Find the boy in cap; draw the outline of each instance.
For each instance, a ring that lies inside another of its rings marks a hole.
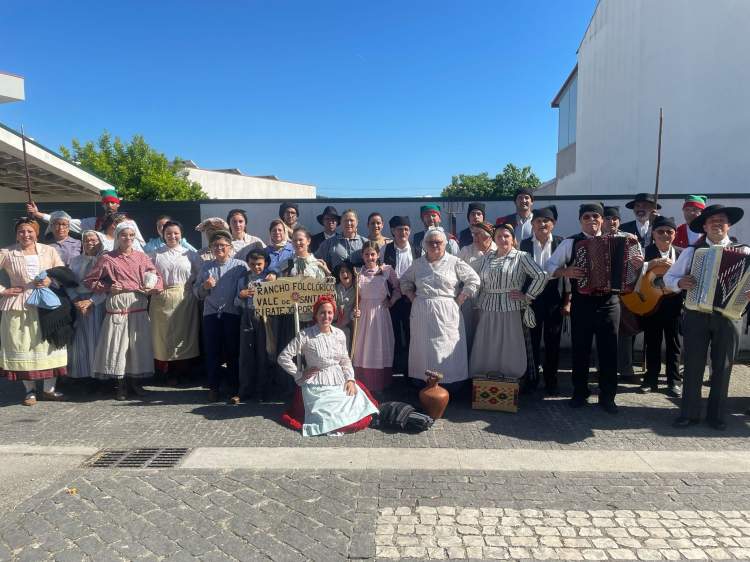
[[[279,218],[284,222],[290,239],[294,229],[300,226],[298,222],[299,212],[299,208],[297,203],[287,202],[283,202],[279,208]]]
[[[682,310],[683,296],[681,291],[663,296],[656,312],[642,318],[646,350],[646,374],[638,392],[647,393],[658,390],[658,380],[661,369],[661,357],[662,341],[664,341],[666,352],[665,358],[668,396],[679,399],[682,390],[679,384],[679,364],[680,350],[679,327]],[[652,230],[653,242],[644,249],[644,274],[657,265],[672,266],[682,251],[673,245],[676,229],[674,219],[658,215],[653,221]]]
[[[510,224],[513,226],[516,240],[518,242],[532,236],[532,225],[534,196],[532,190],[528,188],[518,188],[514,194],[514,203],[516,208],[516,212],[507,216],[498,218],[495,222],[496,226],[502,224]]]
[[[604,206],[604,221],[602,231],[602,235],[615,235],[619,233],[621,221],[619,206]]]
[[[531,305],[536,317],[536,324],[530,333],[535,366],[538,370],[540,364],[540,345],[543,337],[545,353],[543,365],[543,372],[546,394],[551,396],[558,395],[558,371],[560,340],[564,315],[570,315],[570,298],[569,283],[561,278],[556,280],[549,280],[542,293],[535,298]],[[520,250],[528,253],[540,267],[544,269],[548,260],[564,239],[553,234],[557,218],[557,208],[553,205],[548,207],[534,210],[532,222],[533,233],[532,237],[521,241]],[[527,281],[522,289],[523,293],[526,289]]]
[[[427,229],[431,227],[438,228],[444,232],[446,232],[441,225],[441,209],[439,205],[435,204],[428,204],[420,207],[420,216],[425,230],[414,235],[414,245],[422,250],[422,243]],[[455,239],[449,233],[445,233],[448,240],[446,251],[450,254],[457,256],[459,252],[459,248]]]
[[[701,414],[701,388],[710,344],[711,379],[706,420],[713,429],[726,430],[725,414],[729,382],[732,368],[738,349],[740,336],[738,328],[733,321],[717,312],[685,310],[682,323],[684,350],[683,392],[680,415],[672,425],[682,428],[699,423]],[[732,243],[729,236],[730,227],[742,219],[744,212],[740,207],[728,207],[718,204],[706,207],[701,214],[690,223],[690,228],[694,233],[704,233],[695,244],[686,248],[680,255],[664,276],[665,286],[674,291],[688,290],[696,286],[697,281],[690,273],[695,250],[718,245],[750,254],[750,247]],[[746,295],[750,301],[750,291]]]
[[[391,266],[399,279],[411,265],[422,253],[421,247],[413,246],[409,243],[410,227],[410,220],[408,216],[395,216],[390,218],[389,225],[393,239],[380,249],[380,261],[384,264]],[[408,374],[408,357],[410,337],[410,323],[411,301],[403,294],[402,297],[391,306],[390,311],[395,340],[393,367],[393,373]]]
[[[685,222],[677,228],[673,246],[683,249],[697,242],[702,233],[693,232],[689,227],[690,223],[702,213],[706,206],[707,197],[700,195],[690,195],[685,198],[682,209]]]
[[[486,207],[484,203],[480,202],[473,202],[469,204],[467,212],[467,218],[469,225],[466,229],[462,230],[459,234],[458,243],[460,249],[473,243],[473,239],[471,231],[471,226],[484,222],[485,218]]]

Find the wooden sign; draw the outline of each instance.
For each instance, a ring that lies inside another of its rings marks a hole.
[[[254,304],[257,314],[261,316],[271,316],[294,313],[294,303],[298,305],[300,314],[310,314],[314,304],[319,297],[323,295],[335,296],[335,283],[333,278],[322,280],[302,276],[281,278],[274,281],[263,282],[258,285],[254,298]]]

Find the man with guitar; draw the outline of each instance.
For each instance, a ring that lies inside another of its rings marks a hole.
[[[679,328],[683,299],[681,291],[664,295],[657,302],[657,309],[642,318],[646,350],[646,375],[638,391],[643,394],[658,390],[658,380],[661,368],[661,359],[662,339],[665,343],[666,353],[665,357],[667,384],[667,395],[678,399],[681,395],[681,387],[678,380],[680,349]],[[644,250],[645,265],[643,275],[654,277],[656,288],[663,284],[661,277],[677,259],[681,251],[672,245],[676,234],[676,225],[672,218],[657,215],[652,224],[652,242]]]

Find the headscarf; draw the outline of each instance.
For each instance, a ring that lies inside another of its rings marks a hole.
[[[336,302],[334,297],[330,295],[321,295],[316,301],[313,306],[313,317],[315,318],[319,309],[321,305],[326,304],[331,304],[333,308],[333,313],[335,318],[337,307]]]
[[[96,258],[103,253],[104,249],[104,245],[105,235],[98,231],[91,229],[85,229],[81,234],[82,251],[82,255],[86,255],[86,257]],[[93,256],[89,256],[85,254],[85,250],[83,248],[83,244],[86,238],[89,234],[93,234],[97,236],[99,243],[100,247],[98,252]]]
[[[137,232],[137,227],[134,221],[130,220],[126,220],[121,222],[116,226],[114,234],[115,242],[119,238],[119,234],[126,229],[130,229],[134,231],[134,233]]]
[[[68,220],[69,223],[72,219],[72,218],[66,211],[58,210],[50,213],[50,218],[47,227],[45,231],[45,235],[49,234],[52,230],[53,225],[56,220],[63,219]]]

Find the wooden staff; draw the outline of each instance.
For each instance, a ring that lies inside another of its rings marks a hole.
[[[356,338],[358,330],[358,318],[355,316],[353,319],[352,342],[350,357],[351,360],[353,360],[355,352],[356,342]],[[356,268],[352,268],[353,270],[354,285],[355,291],[355,310],[359,308],[359,292],[358,279],[359,275]]]
[[[659,190],[660,170],[661,157],[662,145],[663,121],[663,108],[660,108],[659,117],[659,129],[658,133],[657,156],[656,173],[655,186],[655,190],[654,194],[655,198],[654,202],[656,207],[658,207],[658,196]]]
[[[31,204],[33,201],[32,197],[31,184],[29,169],[27,159],[25,136],[23,125],[22,124],[21,129],[23,160],[24,162],[26,181],[27,203]]]
[[[298,302],[294,302],[294,319],[295,337],[300,331],[300,322]],[[301,349],[296,355],[296,360],[298,372],[302,370],[302,362]]]

